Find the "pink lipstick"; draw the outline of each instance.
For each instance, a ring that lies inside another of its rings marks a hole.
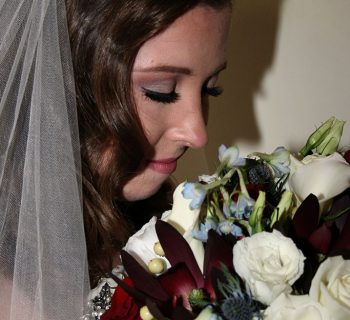
[[[170,158],[172,159],[167,159],[155,160],[149,161],[149,168],[150,168],[155,171],[164,174],[169,174],[173,173],[176,169],[177,165],[177,159],[175,158]]]

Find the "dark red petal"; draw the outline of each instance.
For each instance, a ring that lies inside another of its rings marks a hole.
[[[188,269],[191,273],[196,282],[196,287],[201,289],[204,285],[204,279],[200,269],[196,261],[192,251],[186,240],[183,237],[174,227],[164,221],[158,220],[156,223],[156,230],[159,240],[167,258],[172,266],[174,266],[182,262],[186,265]]]
[[[331,251],[331,255],[341,254],[346,251],[348,256],[350,249],[350,214],[348,214],[343,228],[337,241],[333,247]]]
[[[347,150],[344,155],[345,160],[350,164],[350,150]]]
[[[215,294],[212,283],[211,278],[211,271],[213,267],[221,270],[221,263],[227,266],[231,271],[233,268],[233,255],[232,246],[221,236],[213,230],[208,231],[208,239],[205,251],[204,264],[205,287],[210,295],[214,300]]]
[[[297,238],[302,239],[307,239],[317,227],[319,222],[319,213],[320,209],[318,200],[316,196],[311,193],[301,204],[297,210],[293,218],[292,223],[295,234]]]
[[[331,208],[327,214],[325,218],[326,220],[328,216],[335,216],[341,212],[343,212],[342,213],[341,217],[346,216],[344,215],[350,214],[350,188],[349,188],[343,192],[335,197],[334,197]],[[345,223],[345,218],[344,221]]]
[[[117,282],[118,286],[119,287],[123,289],[123,291],[133,298],[133,299],[138,306],[143,306],[145,303],[147,296],[145,294],[138,290],[134,287],[134,283],[132,281],[129,277],[123,280],[122,280],[112,274],[110,276]],[[114,293],[113,298],[113,300],[115,295]],[[132,285],[129,284],[131,283]]]
[[[209,230],[208,235],[208,239],[205,250],[204,263],[204,275],[206,276],[210,274],[212,267],[216,267],[220,269],[221,263],[225,264],[229,269],[233,269],[233,256],[232,245],[216,232],[213,230]]]
[[[317,253],[327,254],[329,252],[330,246],[332,239],[332,232],[324,222],[322,226],[315,230],[310,236],[308,240],[308,241]]]
[[[191,310],[188,300],[189,295],[193,289],[197,288],[196,283],[192,275],[187,266],[183,263],[179,263],[158,277],[158,280],[170,296],[180,298],[178,297],[182,297],[183,304],[187,309]]]
[[[129,276],[135,284],[136,288],[147,294],[157,300],[165,302],[170,299],[170,298],[164,289],[163,289],[154,276],[149,273],[142,267],[138,263],[130,254],[123,250],[122,249],[121,254],[123,264]]]

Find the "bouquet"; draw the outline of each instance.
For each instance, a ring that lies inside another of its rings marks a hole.
[[[179,185],[175,191],[172,210],[164,213],[161,219],[154,218],[130,239],[121,254],[123,265],[95,291],[92,297],[96,319],[108,320],[125,319],[161,320],[172,319],[222,320],[263,319],[313,319],[350,319],[350,150],[341,153],[337,149],[345,122],[332,117],[321,125],[309,138],[303,148],[295,155],[282,146],[270,154],[255,152],[243,158],[236,146],[219,148],[219,164],[215,174],[200,176],[197,182],[186,182]]]

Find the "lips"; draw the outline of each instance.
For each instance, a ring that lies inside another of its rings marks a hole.
[[[177,158],[172,158],[168,159],[154,160],[149,161],[148,167],[153,170],[160,173],[165,174],[169,174],[173,173],[176,169],[177,165]]]

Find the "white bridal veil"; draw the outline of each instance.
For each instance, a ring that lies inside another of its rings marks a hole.
[[[64,0],[0,0],[0,205],[0,319],[13,320],[25,319],[46,320],[78,319],[83,315],[86,295],[89,289],[86,251],[81,201],[80,160],[73,74],[70,55]]]

